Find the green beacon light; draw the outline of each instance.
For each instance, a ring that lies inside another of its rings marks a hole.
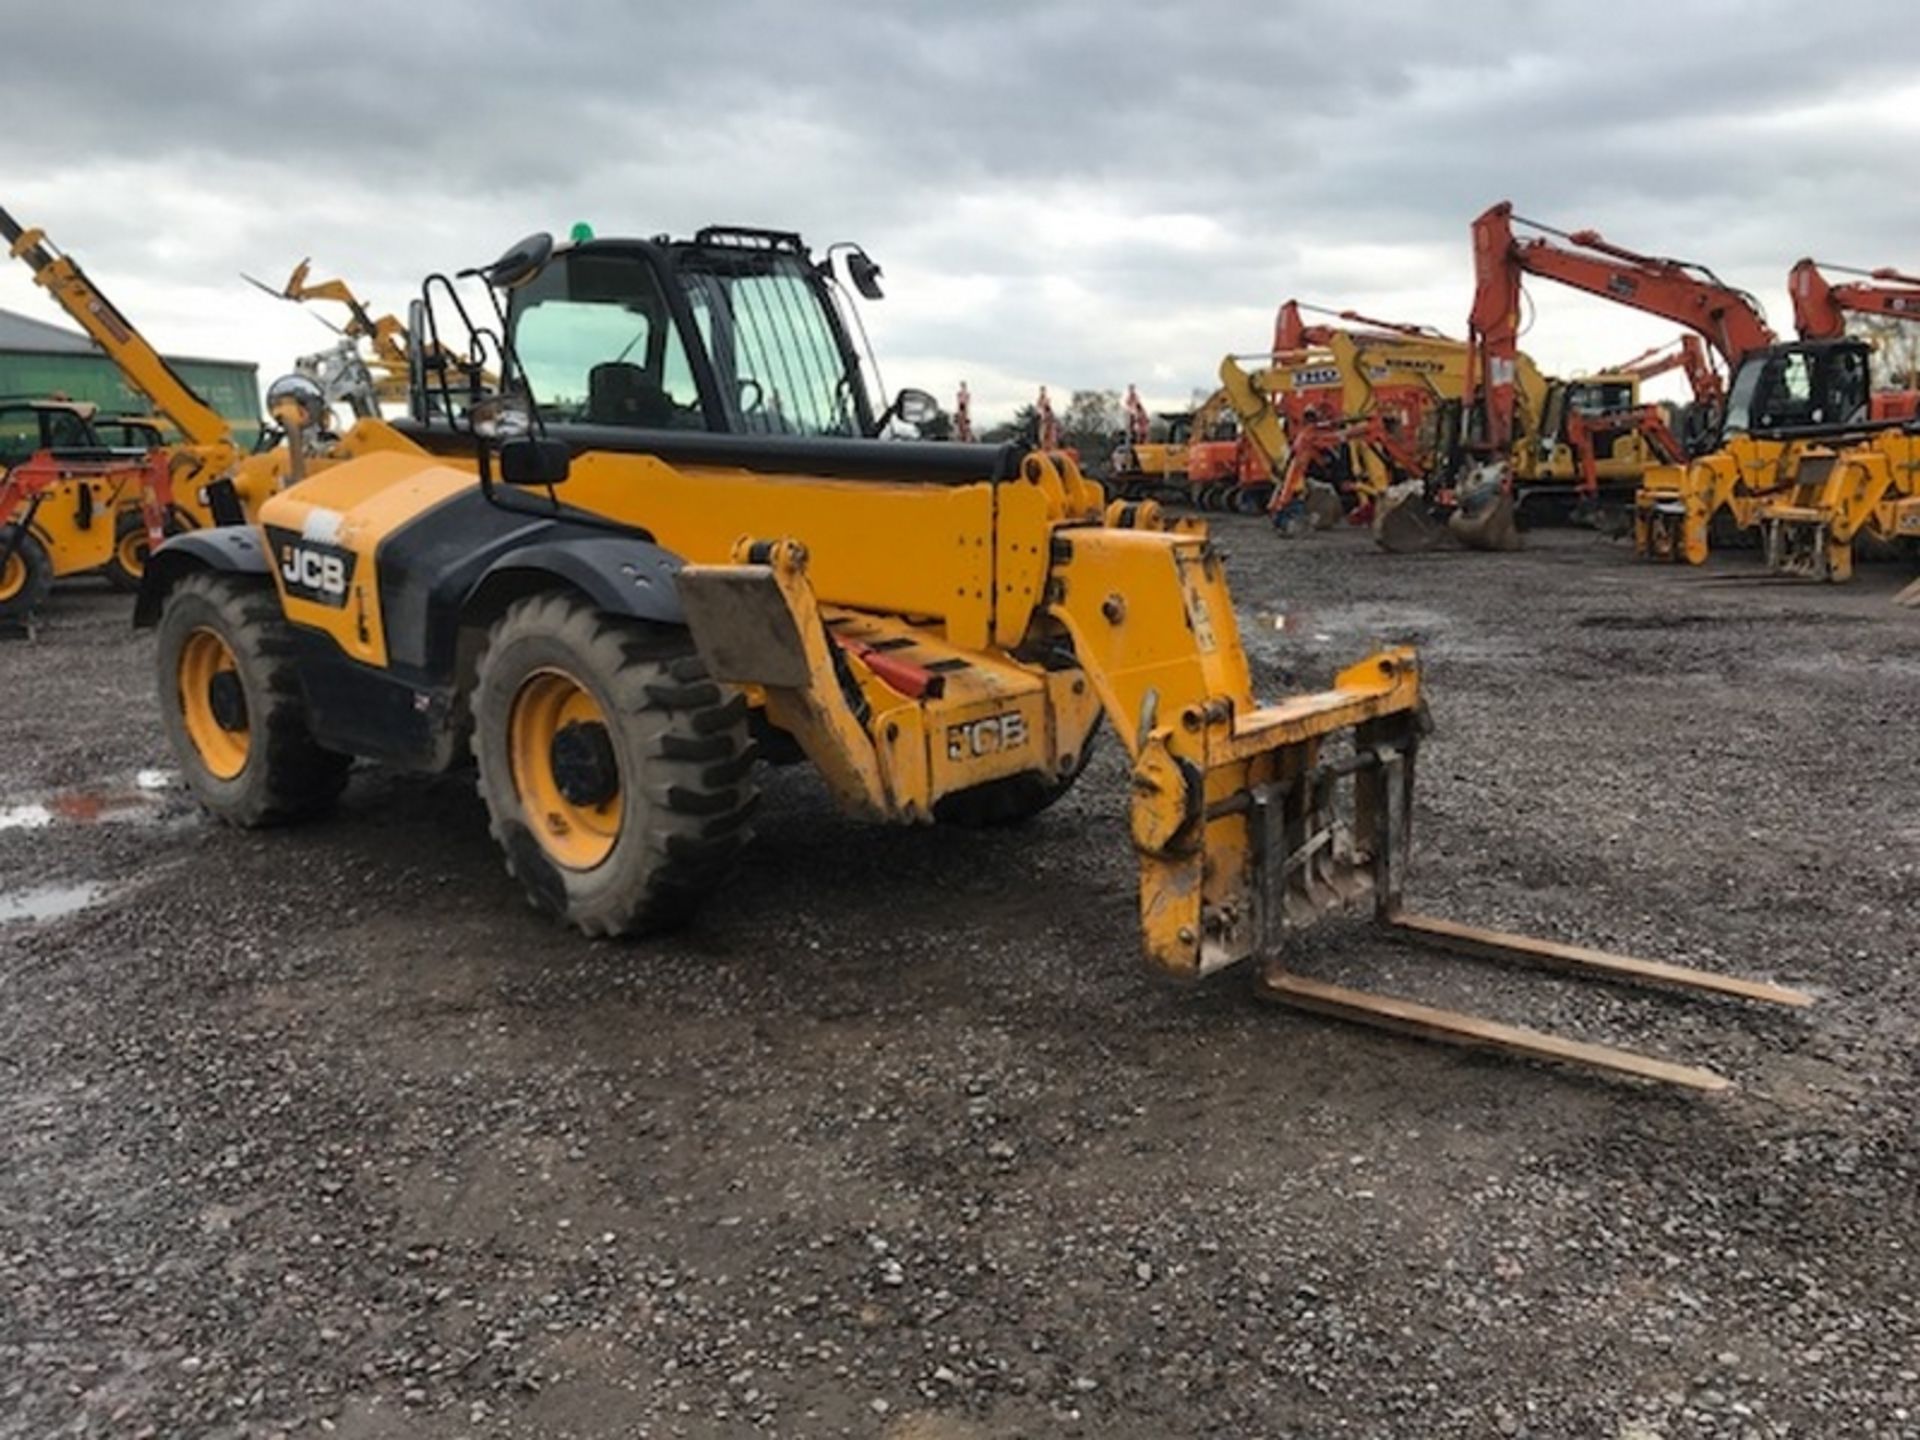
[[[570,227],[570,240],[576,244],[591,241],[594,237],[593,227],[588,223],[583,221],[577,221]]]

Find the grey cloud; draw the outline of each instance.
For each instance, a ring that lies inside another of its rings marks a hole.
[[[242,267],[276,280],[303,254],[397,307],[425,270],[486,256],[526,229],[587,219],[604,231],[686,230],[714,219],[793,226],[822,241],[856,235],[898,273],[991,278],[998,295],[957,321],[872,320],[881,348],[1071,386],[1123,384],[1168,363],[1200,384],[1222,351],[1257,346],[1272,305],[1289,294],[1377,311],[1436,290],[1456,296],[1443,310],[1409,316],[1457,329],[1468,303],[1467,221],[1498,197],[1553,223],[1595,226],[1624,244],[1703,259],[1778,306],[1785,267],[1805,250],[1861,263],[1918,266],[1901,189],[1916,125],[1884,103],[1865,124],[1847,110],[1901,94],[1920,14],[1898,0],[1810,11],[1790,3],[1377,5],[913,4],[806,6],[763,0],[544,8],[476,0],[378,17],[281,3],[201,4],[188,25],[168,6],[80,4],[16,27],[0,65],[12,123],[0,146],[7,203],[50,230],[93,264],[169,286],[220,286]],[[1109,244],[1050,244],[1046,221],[1075,208],[1136,222]],[[1066,275],[1090,298],[1072,314],[1044,302],[1045,280]],[[1211,239],[1198,249],[1150,217],[1204,216]],[[103,45],[72,43],[79,22],[135,63],[103,65]],[[232,347],[246,354],[249,310],[235,305]]]

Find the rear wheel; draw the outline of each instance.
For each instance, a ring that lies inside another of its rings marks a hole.
[[[352,758],[324,749],[313,739],[294,657],[294,642],[271,588],[260,581],[205,572],[185,576],[170,590],[157,628],[156,658],[163,724],[183,775],[201,803],[219,820],[246,828],[300,820],[330,808],[345,785]]]
[[[22,532],[17,525],[0,526],[0,555],[8,556],[0,565],[0,621],[17,622],[29,619],[45,601],[54,579],[52,561],[44,545],[30,532]]]
[[[534,906],[591,935],[617,936],[667,928],[687,919],[705,894],[719,886],[746,840],[756,797],[746,701],[710,679],[684,631],[609,616],[570,594],[548,594],[519,601],[493,626],[478,671],[472,705],[479,790],[510,873],[523,884]]]
[[[103,572],[110,583],[117,589],[127,592],[137,592],[144,577],[148,558],[149,540],[144,516],[138,508],[120,510],[116,518],[113,554]],[[169,515],[164,528],[165,535],[170,536],[181,533],[183,528],[173,516]]]

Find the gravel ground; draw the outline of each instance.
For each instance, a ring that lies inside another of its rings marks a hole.
[[[208,826],[167,780],[144,639],[125,630],[126,602],[82,587],[60,593],[37,642],[0,645],[0,1135],[0,1433],[10,1436],[882,1436],[910,1440],[1011,1436],[1920,1436],[1920,1215],[1915,1158],[1920,617],[1886,603],[1903,576],[1871,568],[1850,588],[1766,584],[1737,556],[1705,574],[1635,567],[1624,547],[1579,531],[1541,534],[1522,556],[1383,557],[1351,533],[1286,545],[1233,519],[1221,523],[1262,684],[1317,684],[1374,640],[1422,644],[1438,732],[1424,763],[1414,899],[1433,912],[1809,985],[1821,1002],[1803,1015],[1628,993],[1423,955],[1353,924],[1321,929],[1298,953],[1298,968],[1716,1066],[1741,1088],[1705,1099],[1464,1053],[1261,1007],[1234,981],[1176,993],[1138,966],[1122,767],[1109,744],[1071,798],[1020,833],[880,832],[840,820],[805,772],[772,775],[749,871],[693,930],[636,947],[583,943],[534,917],[500,870],[469,782],[359,773],[337,820],[250,836]]]

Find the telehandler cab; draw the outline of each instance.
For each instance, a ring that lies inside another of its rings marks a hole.
[[[788,233],[710,227],[689,240],[527,241],[478,272],[488,305],[474,317],[454,278],[431,276],[408,319],[414,413],[406,422],[360,421],[355,459],[289,458],[290,486],[262,503],[258,525],[199,530],[167,542],[148,569],[135,621],[154,628],[164,724],[184,774],[215,816],[247,826],[299,819],[335,799],[353,756],[441,771],[472,755],[493,835],[533,904],[592,936],[643,933],[684,919],[748,842],[756,758],[811,761],[842,808],[881,822],[993,824],[1034,815],[1075,783],[1104,716],[1131,763],[1131,816],[1146,952],[1158,969],[1188,980],[1259,956],[1268,999],[1441,1038],[1708,1089],[1727,1083],[1708,1072],[1317,982],[1282,967],[1285,936],[1326,912],[1366,901],[1401,935],[1487,955],[1796,1006],[1807,997],[1770,985],[1487,932],[1403,912],[1414,765],[1422,731],[1419,665],[1411,649],[1386,650],[1348,667],[1328,691],[1257,702],[1220,555],[1199,523],[1167,524],[1154,504],[1111,504],[1063,453],[880,438],[893,418],[931,412],[930,398],[911,390],[877,411],[832,267]],[[853,249],[844,264],[861,293],[877,299],[878,266]]]

